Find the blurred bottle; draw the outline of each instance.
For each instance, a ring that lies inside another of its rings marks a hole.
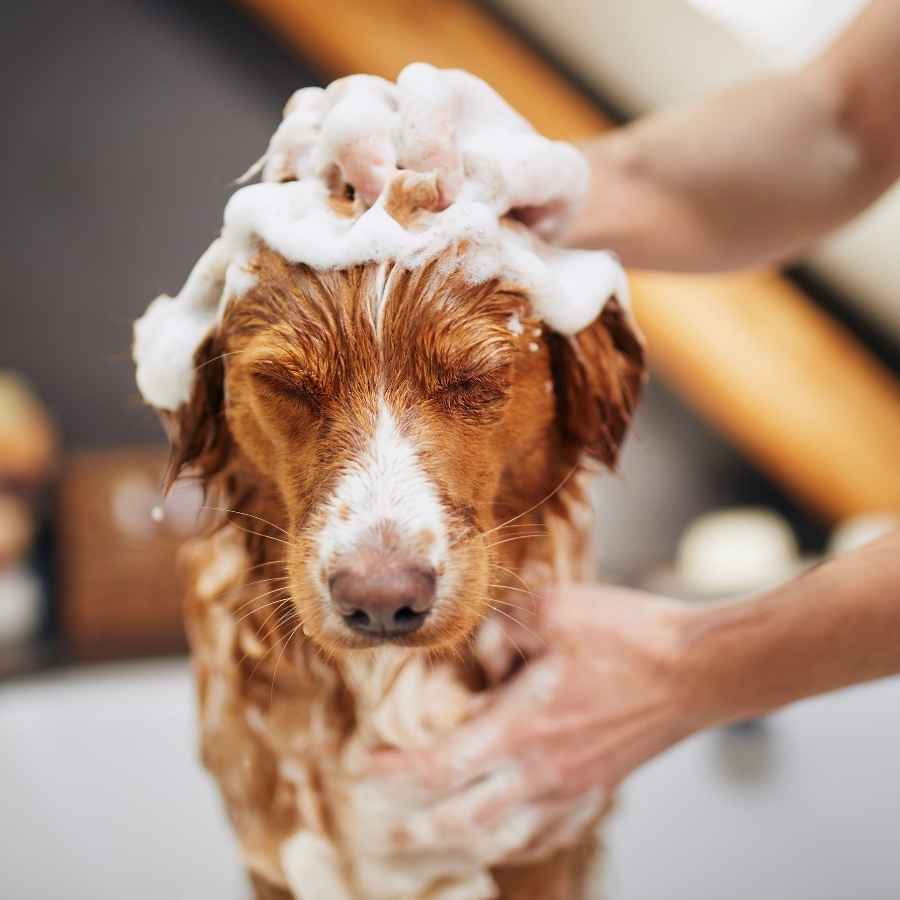
[[[50,580],[49,562],[36,545],[36,538],[45,532],[47,502],[47,485],[55,469],[57,454],[56,433],[46,410],[33,391],[21,377],[12,373],[0,371],[0,653],[6,657],[27,646],[38,636],[47,615],[47,586]]]

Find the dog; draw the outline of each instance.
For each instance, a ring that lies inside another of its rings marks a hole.
[[[609,296],[596,317],[572,334],[558,333],[541,314],[533,285],[503,270],[473,279],[469,232],[410,263],[387,256],[325,267],[293,259],[276,240],[256,239],[240,257],[241,277],[219,275],[215,291],[231,283],[230,300],[190,340],[190,380],[173,402],[157,403],[172,444],[168,483],[185,473],[200,480],[219,515],[219,529],[185,548],[184,563],[189,587],[185,613],[196,678],[203,763],[217,781],[258,898],[307,900],[551,900],[584,896],[603,805],[590,809],[576,842],[535,860],[511,837],[498,834],[495,846],[411,855],[400,840],[403,818],[428,801],[414,784],[386,784],[366,771],[372,751],[421,747],[463,722],[480,692],[514,674],[518,663],[501,626],[527,606],[528,594],[560,580],[591,577],[589,481],[600,469],[614,467],[644,379],[644,347],[622,296]],[[341,167],[323,167],[329,215],[352,222],[372,206],[407,232],[419,234],[448,203],[447,184],[432,172],[393,171],[365,198],[349,178],[346,153]],[[503,210],[497,218],[498,240],[536,247],[537,237]],[[139,364],[156,351],[159,335],[146,323],[137,340]],[[268,187],[304,181],[272,149],[279,169]],[[191,277],[195,283],[208,281],[201,266]]]

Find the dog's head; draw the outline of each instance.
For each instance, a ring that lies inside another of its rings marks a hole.
[[[369,647],[385,642],[438,649],[464,640],[484,614],[501,542],[517,531],[494,531],[505,521],[540,503],[581,462],[590,457],[612,467],[637,398],[643,371],[643,349],[618,302],[611,298],[598,319],[573,337],[557,335],[532,316],[528,296],[497,279],[473,286],[454,265],[456,249],[413,271],[384,262],[325,272],[286,262],[273,251],[263,250],[252,263],[257,285],[231,304],[194,356],[195,376],[190,400],[168,416],[173,446],[173,474],[186,469],[224,486],[227,505],[248,516],[232,520],[247,531],[265,532],[270,556],[284,561],[296,614],[307,635],[326,649]],[[264,519],[284,530],[269,531]]]
[[[421,65],[405,68],[395,83],[360,75],[295,94],[263,160],[263,183],[239,190],[228,203],[222,235],[201,258],[178,298],[158,297],[135,330],[139,386],[147,399],[163,408],[173,443],[172,476],[190,469],[217,490],[261,566],[283,565],[290,590],[299,626],[324,649],[355,648],[386,642],[433,648],[454,645],[474,629],[517,541],[512,523],[535,525],[537,508],[588,458],[612,466],[634,407],[643,371],[642,347],[625,311],[624,275],[605,255],[555,251],[536,236],[552,236],[585,189],[587,164],[571,145],[545,140],[486,85],[467,73]]]

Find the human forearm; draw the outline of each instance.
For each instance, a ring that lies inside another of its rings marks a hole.
[[[546,855],[567,840],[559,817],[569,813],[596,813],[628,774],[682,739],[702,729],[767,712],[810,695],[900,672],[900,532],[851,556],[842,557],[763,597],[704,610],[625,589],[593,585],[568,585],[539,599],[526,633],[544,647],[514,678],[483,695],[474,717],[451,736],[416,754],[385,754],[373,767],[384,774],[412,773],[436,801],[400,833],[399,846],[406,852],[459,840],[473,845],[515,821],[522,854]]]
[[[837,124],[839,100],[828,86],[806,74],[771,77],[725,93],[693,108],[673,110],[644,120],[587,148],[593,176],[592,189],[606,196],[592,196],[570,237],[575,244],[610,243],[628,266],[682,270],[717,270],[760,264],[787,256],[828,231],[866,204],[856,183],[865,169],[863,156],[852,140]]]
[[[687,614],[684,625],[685,686],[703,724],[717,724],[768,712],[794,701],[869,680],[900,673],[900,533],[896,533],[858,552],[836,559],[757,599]]]
[[[571,243],[613,247],[630,266],[679,270],[717,270],[787,260],[871,204],[900,173],[900,137],[894,110],[900,98],[900,34],[896,26],[900,0],[875,0],[869,11],[821,58],[797,72],[774,75],[724,92],[695,105],[656,114],[585,146],[592,172],[590,198],[569,233]]]

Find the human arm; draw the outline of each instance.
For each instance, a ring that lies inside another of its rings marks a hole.
[[[802,69],[761,78],[694,104],[652,115],[583,146],[591,167],[591,184],[587,201],[568,231],[568,242],[583,246],[612,248],[627,266],[685,271],[711,271],[786,261],[871,205],[900,175],[900,0],[875,0],[825,53]]]
[[[725,605],[701,612],[685,622],[680,637],[686,658],[690,659],[692,693],[697,693],[705,724],[714,725],[767,713],[797,700],[883,677],[900,674],[900,533],[895,533],[856,552],[838,558],[769,593],[749,602]]]
[[[769,712],[794,701],[861,682],[900,673],[900,532],[852,554],[840,557],[771,592],[750,600],[707,608],[687,606],[623,589],[584,585],[564,587],[541,602],[531,628],[547,645],[510,683],[495,689],[478,715],[443,745],[411,755],[386,757],[381,764],[388,772],[413,771],[439,798],[431,809],[419,815],[402,835],[407,846],[476,841],[479,828],[488,833],[509,821],[529,822],[520,850],[537,856],[567,839],[567,809],[592,797],[597,812],[612,790],[633,770],[682,739],[702,729]]]

